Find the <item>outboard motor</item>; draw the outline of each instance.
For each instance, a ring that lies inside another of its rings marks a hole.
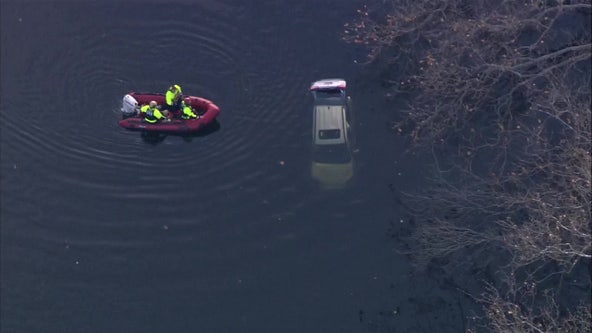
[[[128,94],[124,96],[121,111],[123,115],[124,118],[130,117],[136,115],[139,106],[137,100],[133,97]]]

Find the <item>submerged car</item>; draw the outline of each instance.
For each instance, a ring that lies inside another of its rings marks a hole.
[[[346,81],[342,79],[324,79],[312,83],[310,90],[313,97],[312,151],[311,177],[324,189],[340,189],[346,187],[353,177],[354,170],[352,148],[351,117],[351,100],[346,93]]]

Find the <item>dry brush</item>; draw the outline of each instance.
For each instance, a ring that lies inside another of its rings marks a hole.
[[[591,26],[592,6],[590,1],[535,1],[393,0],[385,13],[383,6],[360,9],[358,20],[346,24],[343,39],[347,42],[364,46],[369,50],[367,64],[380,62],[387,72],[383,79],[390,95],[404,93],[414,96],[409,107],[396,109],[400,119],[393,124],[393,130],[409,138],[413,148],[430,153],[434,161],[433,187],[423,192],[410,194],[410,203],[431,207],[421,215],[412,243],[418,245],[412,250],[417,263],[423,267],[436,259],[464,257],[469,249],[498,249],[507,259],[506,265],[500,267],[502,275],[520,279],[525,283],[544,280],[552,276],[568,276],[577,265],[589,265],[592,254],[591,171],[591,61],[592,47]],[[529,323],[522,318],[527,308],[532,318],[556,315],[554,321],[570,326],[583,313],[579,304],[572,308],[560,302],[561,291],[536,290],[546,297],[526,308],[515,301],[528,294],[500,277],[495,288],[487,288],[480,299],[484,304],[491,328],[537,332],[538,326],[528,327]],[[522,310],[508,317],[508,309],[517,305]],[[589,295],[583,306],[590,311]],[[520,296],[510,297],[511,291],[517,291]]]

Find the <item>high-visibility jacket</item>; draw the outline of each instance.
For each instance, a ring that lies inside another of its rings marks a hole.
[[[196,115],[191,107],[192,106],[186,105],[183,108],[183,113],[182,117],[185,119],[190,119],[197,118],[197,115]]]
[[[141,107],[141,112],[145,113],[145,117],[144,118],[146,122],[151,123],[155,123],[164,118],[164,116],[160,111],[160,110],[155,107],[150,107],[149,105],[145,105]]]
[[[167,106],[173,106],[174,102],[181,96],[182,92],[181,88],[180,86],[175,84],[168,89],[165,96]]]

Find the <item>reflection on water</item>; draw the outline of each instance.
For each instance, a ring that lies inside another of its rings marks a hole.
[[[313,98],[312,146],[311,173],[312,178],[319,184],[320,188],[329,190],[342,189],[350,185],[354,174],[354,160],[353,151],[354,139],[352,102],[346,91],[346,81],[342,79],[324,79],[312,83],[310,90]]]
[[[209,135],[220,130],[221,124],[215,119],[214,122],[203,128],[198,132],[183,134],[167,134],[156,132],[141,131],[140,134],[141,137],[144,142],[150,144],[157,144],[162,142],[169,136],[173,136],[181,138],[184,142],[193,142],[197,138]]]

